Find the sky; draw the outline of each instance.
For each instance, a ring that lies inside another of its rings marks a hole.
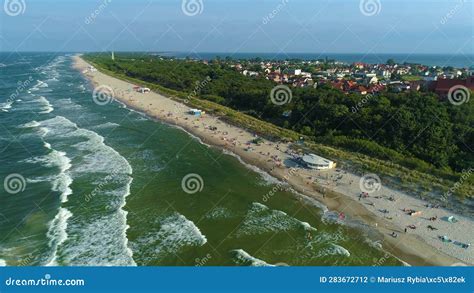
[[[101,51],[148,51],[157,52],[172,51],[176,52],[279,53],[423,53],[473,54],[474,50],[474,0],[263,0],[2,0],[4,5],[0,8],[0,51],[66,51],[70,52]]]

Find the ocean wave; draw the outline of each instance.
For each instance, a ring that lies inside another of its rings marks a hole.
[[[83,141],[71,146],[81,152],[79,161],[75,162],[73,167],[63,175],[80,176],[84,174],[105,173],[113,179],[110,180],[121,179],[114,183],[122,185],[114,190],[114,195],[106,198],[106,192],[100,193],[101,201],[108,201],[107,208],[107,214],[86,219],[82,218],[76,222],[72,218],[67,230],[75,237],[66,241],[58,251],[67,265],[105,265],[130,266],[135,265],[133,258],[133,253],[128,246],[128,241],[126,233],[129,227],[127,223],[127,213],[124,209],[131,187],[133,170],[127,160],[111,147],[106,145],[103,137],[93,131],[81,128],[77,124],[62,116],[57,116],[51,119],[40,121],[41,128],[45,129],[43,139],[66,141],[72,138],[76,141],[79,139]],[[67,176],[61,176],[62,180],[52,187],[62,191],[66,198],[72,192],[69,188],[71,181]]]
[[[73,193],[69,186],[74,182],[71,176],[68,171],[72,167],[71,160],[65,152],[58,151],[53,149],[50,153],[44,156],[24,160],[24,162],[29,163],[40,163],[46,167],[55,167],[59,168],[60,173],[54,176],[31,179],[30,178],[30,182],[48,181],[51,182],[53,191],[60,192],[60,197],[62,204],[68,201],[67,197]]]
[[[260,203],[253,203],[245,218],[239,228],[235,233],[236,237],[244,236],[257,235],[267,233],[272,233],[292,230],[302,228],[306,231],[318,231],[307,223],[300,221],[286,214],[285,212],[277,210],[273,210],[266,206]]]
[[[126,221],[126,212],[121,211],[105,215],[92,217],[89,220],[82,217],[75,218],[71,218],[68,224],[68,233],[75,236],[65,241],[58,253],[66,265],[77,266],[134,266],[136,265],[133,259],[133,253],[128,247],[128,241],[124,234],[128,228]]]
[[[241,265],[251,266],[260,267],[273,267],[276,265],[271,265],[262,260],[259,259],[252,256],[245,251],[241,249],[236,249],[238,250],[234,250],[231,252],[235,255],[233,259],[236,264]]]
[[[49,241],[49,245],[52,251],[51,256],[46,265],[47,266],[56,266],[57,264],[56,260],[57,256],[58,247],[64,243],[68,238],[67,230],[68,224],[67,220],[73,216],[73,215],[70,211],[64,208],[60,208],[57,215],[55,217],[49,224],[49,228],[47,234]]]
[[[30,87],[30,91],[37,91],[41,89],[42,88],[48,88],[49,86],[46,82],[38,80],[37,79],[37,84],[31,88]]]
[[[22,161],[22,162],[35,164],[36,163],[40,163],[44,165],[46,167],[58,167],[62,173],[63,172],[64,172],[70,168],[71,168],[71,160],[67,157],[65,152],[61,152],[56,150],[52,150],[51,152],[44,156],[41,156],[28,159]]]
[[[54,112],[54,108],[51,106],[49,106],[44,108],[43,107],[42,111],[39,112],[39,114],[47,114],[52,112],[53,110]]]
[[[347,249],[339,245],[334,244],[330,244],[329,247],[323,248],[316,256],[316,257],[335,256],[339,256],[350,257],[351,254],[350,253]]]
[[[207,243],[207,239],[195,224],[184,216],[178,213],[174,213],[160,220],[158,231],[152,231],[140,237],[131,243],[132,247],[141,254],[155,257],[158,256],[165,256],[171,254],[173,255],[178,253],[183,249],[187,247],[200,247]]]
[[[54,108],[52,105],[45,97],[41,96],[36,100],[42,105],[39,113],[42,114],[47,114],[52,112],[53,110],[54,112]]]
[[[94,128],[98,129],[111,128],[115,128],[120,127],[120,124],[115,123],[111,122],[106,122],[106,123],[95,126]]]
[[[232,214],[230,210],[224,207],[218,206],[217,206],[205,214],[204,218],[209,219],[215,220],[218,219],[225,219],[232,218],[233,215]]]
[[[76,165],[73,171],[76,173],[88,173],[123,174],[132,174],[132,168],[128,161],[114,149],[106,145],[104,137],[93,131],[81,128],[68,119],[62,116],[56,116],[56,117],[41,122],[41,126],[47,130],[44,137],[52,137],[64,139],[69,138],[85,138],[85,141],[73,145],[73,147],[85,153],[82,157],[82,161]]]
[[[0,103],[0,109],[4,111],[4,112],[8,112],[8,110],[12,108],[13,102],[14,101],[8,101],[4,103]]]
[[[40,123],[34,120],[33,121],[23,124],[17,127],[20,128],[35,128],[41,125]]]

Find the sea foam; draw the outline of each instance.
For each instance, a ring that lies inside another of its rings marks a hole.
[[[264,261],[254,257],[249,254],[245,251],[241,249],[238,249],[231,252],[235,253],[234,254],[234,261],[239,265],[246,265],[258,267],[264,267],[275,266],[269,264]]]

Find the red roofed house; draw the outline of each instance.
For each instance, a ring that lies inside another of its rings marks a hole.
[[[450,89],[455,86],[464,86],[470,90],[474,90],[474,76],[472,75],[465,79],[466,80],[460,79],[439,79],[435,82],[434,89],[435,93],[439,95],[441,97],[447,97],[448,94]]]

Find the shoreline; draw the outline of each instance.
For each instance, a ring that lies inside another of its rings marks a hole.
[[[132,109],[152,118],[180,128],[200,140],[204,144],[222,149],[235,155],[244,163],[255,167],[282,182],[288,183],[294,191],[315,200],[328,208],[328,210],[343,213],[351,220],[363,222],[367,227],[379,233],[379,237],[383,244],[383,250],[393,255],[408,264],[418,266],[448,266],[461,263],[474,264],[474,257],[470,254],[465,256],[452,247],[436,247],[437,239],[433,240],[423,233],[410,232],[404,234],[402,223],[413,219],[401,216],[398,224],[378,214],[374,204],[372,210],[365,200],[361,202],[357,200],[360,189],[358,189],[359,181],[355,175],[344,173],[346,182],[339,183],[332,187],[329,182],[328,175],[338,175],[335,170],[329,171],[310,171],[286,166],[287,156],[283,149],[288,150],[289,145],[275,143],[265,140],[258,146],[252,145],[253,151],[246,151],[247,142],[254,138],[253,134],[244,130],[228,124],[215,117],[207,114],[199,118],[187,114],[188,106],[165,97],[155,92],[144,94],[133,91],[133,84],[104,74],[99,71],[91,72],[84,72],[90,65],[77,55],[73,59],[75,69],[79,70],[95,87],[99,85],[106,85],[113,90],[114,98]],[[377,199],[377,206],[389,210],[394,213],[400,213],[398,205],[407,203],[407,207],[418,205],[423,201],[398,193],[396,203]],[[464,227],[458,222],[455,241],[464,235],[474,235],[473,224],[472,220],[461,216],[455,216],[460,219]],[[437,214],[453,214],[441,209],[436,209]],[[394,238],[389,235],[394,231],[398,234],[398,238]],[[320,192],[322,187],[326,190],[324,197]],[[266,199],[262,194],[262,201],[271,200],[271,196]],[[209,126],[217,127],[218,130],[210,130]],[[437,226],[445,223],[437,222],[433,224]],[[419,231],[427,229],[424,227],[418,227]],[[327,186],[324,186],[324,177],[326,177]],[[313,178],[317,178],[318,184],[314,183]],[[429,214],[432,209],[425,208]],[[432,236],[438,235],[433,232]]]

